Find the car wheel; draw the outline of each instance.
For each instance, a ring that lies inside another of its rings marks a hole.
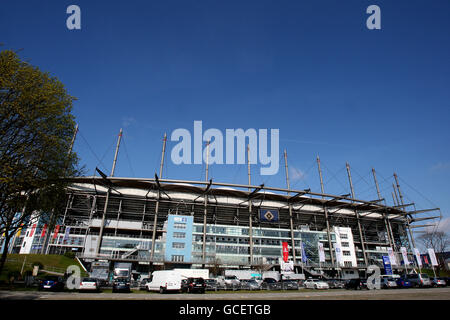
[[[160,294],[164,294],[165,293],[165,289],[162,287],[160,287],[160,292],[159,290]]]

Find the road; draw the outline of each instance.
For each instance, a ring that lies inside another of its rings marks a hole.
[[[27,291],[0,291],[0,300],[326,300],[434,300],[450,300],[450,287],[445,288],[403,289],[371,290],[364,290],[360,291],[350,290],[337,290],[339,289],[320,291],[304,290],[294,291],[272,292],[226,292],[199,294],[170,294],[148,293],[144,292],[136,293],[89,293],[67,292],[49,292]]]

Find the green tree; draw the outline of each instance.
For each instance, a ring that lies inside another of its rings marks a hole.
[[[74,176],[79,174],[78,163],[78,157],[73,152],[68,152],[70,148],[75,126],[74,117],[71,113],[73,102],[75,98],[69,95],[63,85],[58,79],[20,59],[16,52],[9,50],[2,50],[0,54],[0,235],[3,234],[5,246],[0,261],[0,272],[2,271],[7,255],[8,247],[10,240],[21,226],[25,227],[31,223],[30,219],[33,212],[38,215],[52,212],[52,222],[61,211],[65,197],[66,176]]]

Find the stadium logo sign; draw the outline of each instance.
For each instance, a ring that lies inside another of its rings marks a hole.
[[[261,166],[260,171],[260,175],[274,175],[278,173],[279,167],[279,129],[270,129],[270,156],[268,153],[268,129],[262,129],[257,130],[252,128],[246,130],[240,129],[226,129],[225,136],[219,129],[211,128],[203,132],[202,121],[194,121],[193,136],[189,130],[183,128],[179,128],[173,131],[171,135],[171,141],[179,142],[172,148],[171,155],[172,162],[177,165],[182,164],[192,164],[192,152],[193,154],[193,164],[200,164],[208,162],[210,164],[245,164],[247,151],[246,140],[248,140],[248,151],[249,157],[248,162],[251,164],[258,164],[258,158],[260,164],[266,167]],[[224,135],[225,137],[225,147],[226,155],[224,163]],[[203,142],[208,142],[205,146]]]

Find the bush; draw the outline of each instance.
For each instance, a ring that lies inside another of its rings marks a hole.
[[[75,258],[75,253],[70,251],[68,251],[64,253],[64,256],[68,258],[73,259]]]

